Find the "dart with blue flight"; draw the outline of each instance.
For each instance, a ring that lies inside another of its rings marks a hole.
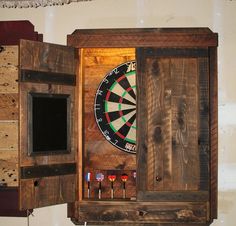
[[[86,172],[85,179],[86,181],[88,186],[87,189],[87,197],[90,198],[90,184],[92,177],[92,175],[89,171],[87,174]]]
[[[98,198],[101,199],[102,193],[102,187],[101,183],[104,179],[104,174],[100,173],[97,173],[96,175],[96,179],[99,183],[99,189]]]

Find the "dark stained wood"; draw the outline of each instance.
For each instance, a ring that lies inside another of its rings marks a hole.
[[[77,30],[72,34],[68,36],[68,45],[78,48],[79,61],[78,70],[78,78],[84,82],[79,86],[80,104],[79,111],[83,111],[80,121],[79,140],[80,147],[78,160],[79,164],[79,188],[80,200],[74,204],[70,205],[70,216],[74,223],[88,222],[90,224],[98,224],[125,225],[129,222],[133,225],[186,226],[195,225],[208,226],[216,215],[217,179],[217,166],[216,162],[217,148],[217,103],[216,49],[218,42],[217,34],[205,28],[170,28],[166,29],[115,29]],[[137,168],[133,160],[118,151],[100,135],[93,116],[93,102],[97,87],[104,76],[113,66],[132,58],[127,47],[154,47],[136,51],[138,94],[137,118],[139,122],[137,134],[138,145],[137,162]],[[96,188],[92,193],[95,200],[91,201],[85,201],[86,193],[86,183],[84,183],[84,173],[88,171],[95,173],[101,171],[106,175],[111,170],[126,170],[129,174],[133,167],[137,169],[137,201],[120,201],[112,202],[109,198],[109,182],[104,181],[104,188],[103,192],[107,201],[96,201],[96,197],[98,184],[92,184]],[[212,180],[209,191],[209,173]],[[207,80],[210,72],[210,81]],[[208,96],[210,90],[210,100]]]
[[[217,190],[218,184],[218,130],[218,87],[217,66],[217,51],[216,47],[214,48],[209,48],[210,56],[209,60],[210,70],[210,124],[210,189],[211,193],[210,204],[210,210],[211,208],[210,217],[212,219],[216,219],[218,214],[217,212],[218,198],[218,188]]]
[[[209,147],[210,143],[209,136],[209,113],[210,115],[209,108],[209,63],[208,58],[200,58],[198,63],[199,69],[199,111],[200,115],[199,122],[199,132],[198,143],[199,147],[200,163],[200,189],[203,190],[208,190],[209,188]]]
[[[76,113],[77,103],[75,100],[76,95],[74,86],[66,85],[43,84],[33,81],[29,82],[24,82],[20,81],[19,88],[19,97],[20,101],[19,112],[19,145],[20,149],[19,156],[19,165],[20,169],[30,169],[30,171],[33,175],[28,179],[24,176],[19,180],[20,196],[20,209],[28,209],[57,204],[62,203],[66,203],[75,201],[77,193],[76,179],[76,172],[75,168],[76,160],[77,142],[76,138],[77,134],[77,111]],[[31,92],[49,94],[61,94],[70,96],[70,113],[69,117],[71,121],[69,142],[70,144],[70,153],[64,154],[29,156],[29,146],[28,119],[29,115],[28,102],[28,94]],[[57,73],[65,74],[63,76],[69,75],[69,77],[74,76],[75,72],[75,58],[74,49],[61,46],[36,42],[21,40],[20,45],[20,69],[25,70],[36,71],[36,73],[41,73],[49,75],[54,75]],[[63,175],[63,168],[57,167],[58,166],[66,166],[68,163],[71,167],[72,171],[66,172],[66,170]],[[57,165],[56,168],[50,165]]]
[[[161,191],[155,192],[157,191],[138,192],[138,197],[141,199],[145,199],[145,201],[151,201],[155,200],[162,201],[186,201],[184,202],[190,201],[194,202],[195,201],[203,201],[207,202],[209,199],[209,192],[207,191],[189,191],[185,190],[187,191]]]
[[[67,42],[69,46],[73,46],[78,48],[97,47],[137,47],[188,47],[217,46],[217,34],[209,32],[209,29],[176,29],[158,29],[152,28],[154,29],[101,29],[91,30],[87,29],[74,31],[73,34],[67,36]]]
[[[197,202],[193,203],[189,202],[184,203],[182,202],[177,203],[175,202],[161,202],[157,203],[153,202],[84,202],[84,201],[79,204],[79,218],[81,222],[88,221],[89,224],[94,222],[98,222],[104,224],[113,224],[113,226],[115,221],[116,224],[123,223],[131,223],[132,225],[136,223],[142,224],[143,223],[153,223],[158,224],[155,222],[162,223],[186,223],[190,222],[206,224],[206,217],[207,207],[205,203]]]
[[[39,83],[54,84],[67,85],[71,85],[75,86],[76,82],[76,80],[75,75],[58,73],[46,72],[41,72],[29,70],[21,70],[20,81],[21,82],[28,82]]]
[[[56,176],[72,174],[76,174],[76,164],[74,163],[68,163],[66,164],[61,164],[47,165],[33,166],[25,167],[21,167],[21,171],[20,175],[21,179],[28,179],[40,177],[45,177]]]
[[[72,47],[68,47],[59,45],[44,43],[25,40],[21,40],[20,45],[20,65],[21,69],[25,70],[42,71],[46,72],[71,74],[74,75],[75,73],[75,49]]]
[[[31,209],[39,207],[72,202],[76,200],[76,177],[73,175],[66,175],[62,176],[58,176],[48,177],[29,179],[20,179],[20,209]]]
[[[21,20],[16,21],[0,21],[0,34],[1,32],[0,40],[0,44],[3,45],[15,45],[19,44],[19,40],[22,39],[32,40],[37,41],[43,41],[43,35],[35,31],[32,23],[26,20]]]

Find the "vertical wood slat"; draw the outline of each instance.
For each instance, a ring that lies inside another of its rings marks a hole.
[[[148,133],[147,123],[147,113],[148,111],[146,103],[147,97],[147,88],[145,79],[145,60],[142,48],[137,48],[136,51],[136,73],[139,75],[137,76],[136,77],[137,94],[136,113],[136,120],[138,131],[137,129],[136,138],[137,145],[136,147],[137,151],[136,155],[137,161],[136,159],[137,165],[137,200],[143,200],[143,196],[145,192],[146,188],[147,180],[146,176],[147,168],[147,148],[148,150],[147,144],[148,146],[146,134]]]
[[[199,58],[198,62],[199,72],[199,132],[198,143],[199,147],[200,165],[200,183],[199,185],[201,190],[208,190],[209,188],[209,107],[210,109],[209,102],[209,65],[208,58]]]
[[[218,87],[217,66],[217,48],[215,47],[211,47],[213,48],[209,48],[210,58],[210,92],[210,151],[210,178],[211,182],[210,187],[210,196],[211,194],[210,203],[210,207],[211,211],[210,216],[211,219],[216,219],[218,214],[217,215],[218,194],[217,190],[218,182],[218,170],[217,172],[218,164],[218,94],[217,96],[218,91]]]
[[[144,191],[181,190],[195,191],[198,190],[205,190],[201,183],[205,185],[207,180],[204,175],[208,174],[208,160],[202,158],[201,149],[199,151],[198,137],[198,133],[208,141],[206,134],[208,130],[208,111],[209,107],[205,107],[207,100],[208,93],[206,93],[208,86],[207,80],[208,76],[207,61],[197,60],[206,58],[198,58],[198,51],[194,50],[194,56],[190,55],[187,50],[176,56],[162,57],[160,53],[155,56],[155,52],[158,53],[158,49],[148,52],[148,50],[138,49],[137,54],[137,82],[138,90],[137,95],[139,96],[137,106],[137,123],[139,123],[139,128],[137,136],[138,148],[137,160],[138,164],[138,199],[146,196]],[[163,70],[163,61],[169,59],[169,70],[167,66],[164,71],[163,81],[161,81],[161,70]],[[159,170],[161,181],[155,186],[157,173]],[[207,55],[207,48],[202,51],[199,50],[199,56]],[[168,138],[168,126],[171,131]],[[168,103],[171,110],[168,114]],[[170,85],[168,85],[168,76],[170,81]],[[205,166],[200,170],[201,165]],[[168,124],[169,119],[172,121]],[[199,125],[198,117],[200,121]]]
[[[173,143],[172,147],[173,159],[173,176],[172,190],[197,190],[199,181],[199,162],[197,136],[198,126],[197,128],[198,109],[197,102],[198,104],[197,79],[197,60],[194,58],[185,58],[182,57],[178,58],[171,58],[172,102],[172,129]]]

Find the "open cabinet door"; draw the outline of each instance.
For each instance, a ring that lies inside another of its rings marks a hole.
[[[21,40],[20,45],[20,63],[19,84],[20,96],[19,151],[19,167],[20,177],[19,181],[20,191],[20,209],[29,209],[51,205],[72,202],[76,199],[76,137],[75,88],[76,80],[75,73],[75,48],[31,41]]]
[[[210,154],[209,131],[209,71],[208,48],[141,48],[137,50],[137,85],[138,89],[137,118],[138,129],[137,140],[138,145],[137,156],[137,201],[202,202],[204,205],[200,207],[205,211],[207,207],[205,204],[209,201],[209,158]]]

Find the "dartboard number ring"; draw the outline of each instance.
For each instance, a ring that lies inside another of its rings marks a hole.
[[[136,87],[136,83],[135,79],[136,75],[136,61],[130,61],[122,64],[118,66],[109,72],[103,79],[98,87],[95,97],[94,107],[95,117],[98,126],[105,139],[118,148],[123,151],[130,153],[136,153]]]

